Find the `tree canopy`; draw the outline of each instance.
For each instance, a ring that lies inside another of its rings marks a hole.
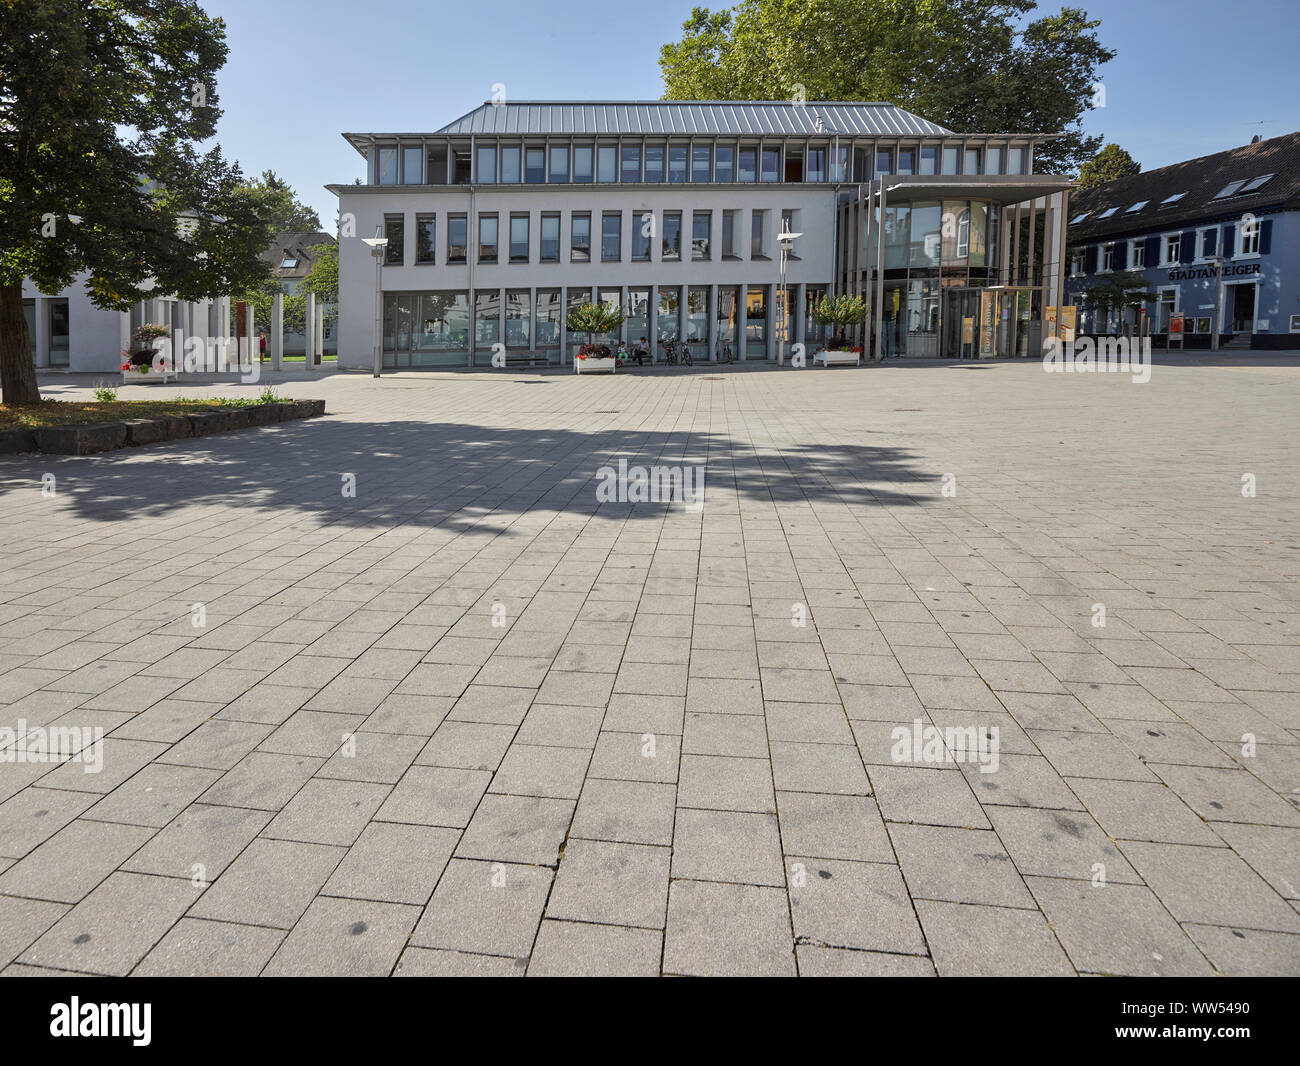
[[[1108,143],[1097,156],[1083,164],[1080,169],[1079,180],[1080,188],[1090,188],[1125,177],[1134,176],[1141,172],[1141,165],[1131,157],[1128,152],[1115,143]]]
[[[666,99],[793,99],[802,90],[806,100],[887,101],[961,133],[1034,132],[1065,134],[1035,149],[1037,171],[1072,174],[1098,151],[1102,139],[1083,135],[1080,118],[1092,104],[1099,68],[1116,54],[1102,46],[1094,32],[1099,24],[1079,8],[1063,7],[1058,14],[1029,19],[1038,7],[1032,0],[743,0],[737,6],[716,12],[697,6],[682,27],[682,38],[660,48]]]
[[[284,232],[305,232],[320,231],[322,227],[318,213],[311,207],[301,202],[292,188],[275,174],[273,170],[264,170],[260,178],[248,182],[243,186],[248,193],[264,205],[271,223],[273,235]]]
[[[42,293],[56,293],[85,272],[94,305],[123,311],[146,296],[169,295],[191,301],[247,289],[268,272],[260,254],[270,240],[272,222],[262,203],[243,186],[239,168],[224,159],[219,147],[199,149],[214,134],[220,112],[215,76],[227,57],[224,23],[207,15],[194,0],[5,0],[0,6],[0,371],[5,403],[34,403],[40,400],[21,303],[22,279],[31,278]]]

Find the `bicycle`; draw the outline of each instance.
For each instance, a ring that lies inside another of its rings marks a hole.
[[[663,345],[666,355],[666,361],[672,365],[693,365],[693,359],[687,345],[675,337],[670,337]]]

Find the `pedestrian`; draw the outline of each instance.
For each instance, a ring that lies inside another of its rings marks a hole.
[[[641,366],[648,353],[646,345],[647,343],[647,338],[642,336],[636,349],[632,354],[632,357],[638,366]]]
[[[266,359],[266,355],[267,339],[264,331],[259,334],[259,342],[260,360],[263,364]]]

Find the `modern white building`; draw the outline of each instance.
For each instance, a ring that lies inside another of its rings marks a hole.
[[[1033,175],[1033,151],[1043,134],[960,135],[887,103],[657,102],[490,102],[431,133],[345,133],[366,164],[365,184],[329,185],[341,208],[339,366],[369,369],[378,343],[385,368],[488,366],[498,341],[511,353],[541,353],[553,364],[569,363],[585,337],[568,336],[565,310],[593,299],[619,305],[628,314],[621,337],[632,345],[647,336],[661,360],[665,339],[685,339],[696,360],[714,358],[724,343],[742,360],[773,360],[782,334],[779,232],[800,232],[788,261],[785,339],[815,345],[825,337],[807,310],[828,291],[858,291],[872,307],[859,337],[882,355],[1015,354],[1029,337],[1028,322],[1060,299],[1068,179]],[[378,236],[388,240],[379,265],[364,239]],[[989,344],[980,347],[976,315],[986,316]],[[1010,327],[999,332],[994,318],[1005,313]]]
[[[150,346],[137,344],[131,339],[135,329],[144,323],[170,325],[176,352],[182,337],[229,338],[230,300],[225,298],[194,303],[171,298],[150,299],[139,302],[128,311],[103,310],[92,304],[86,284],[90,274],[83,273],[69,286],[52,296],[38,292],[29,278],[23,281],[23,308],[36,367],[42,371],[92,372],[117,373],[123,361],[121,352]]]

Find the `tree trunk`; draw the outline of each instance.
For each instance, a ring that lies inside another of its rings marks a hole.
[[[0,284],[0,387],[4,404],[32,404],[41,402],[31,350],[31,342],[22,305],[22,282]]]

